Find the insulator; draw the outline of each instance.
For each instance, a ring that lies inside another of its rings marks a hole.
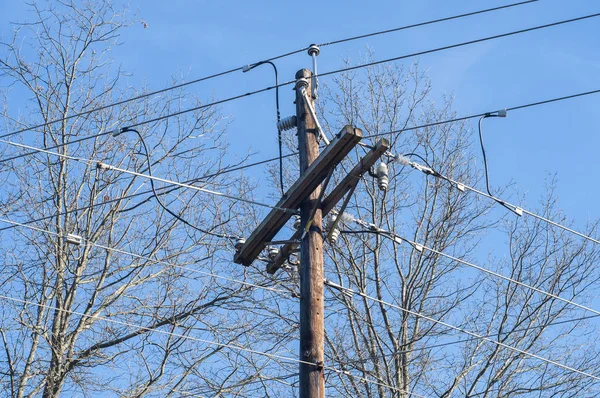
[[[308,49],[308,53],[311,57],[313,54],[317,56],[320,54],[320,50],[318,46],[315,44],[311,44]]]
[[[292,116],[285,118],[277,123],[277,126],[280,131],[284,131],[292,129],[297,127],[297,121],[296,116]]]
[[[68,234],[66,237],[66,241],[71,244],[78,246],[81,245],[82,241],[82,237],[78,235],[72,234]]]
[[[301,217],[297,215],[295,215],[294,218],[293,228],[296,230],[299,230],[301,225]]]
[[[335,223],[338,217],[338,215],[337,211],[332,211],[330,216],[328,217],[327,224],[327,228],[329,232],[329,240],[328,240],[331,245],[335,244],[340,234],[340,230],[337,226],[334,228]]]
[[[242,238],[238,238],[240,239],[237,239],[234,246],[237,251],[239,251],[241,248],[246,242],[246,240]]]
[[[382,191],[386,191],[388,187],[389,183],[388,172],[388,167],[386,163],[381,162],[377,165],[375,173],[377,177],[378,185],[378,186]]]
[[[334,244],[337,242],[337,238],[338,239],[340,234],[340,230],[337,228],[335,228],[331,233],[329,239],[329,243],[333,245]]]
[[[275,247],[272,247],[268,249],[268,255],[271,260],[274,260],[275,258],[279,253],[279,249]]]

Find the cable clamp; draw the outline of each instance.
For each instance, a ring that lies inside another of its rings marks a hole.
[[[96,167],[100,170],[111,170],[113,167],[109,165],[102,162],[97,162]]]
[[[73,234],[67,234],[66,239],[67,243],[73,244],[74,245],[79,246],[81,245],[83,240],[81,236]]]

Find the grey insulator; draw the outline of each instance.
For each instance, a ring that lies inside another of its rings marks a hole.
[[[386,191],[388,187],[389,183],[388,171],[388,167],[386,163],[381,162],[377,165],[375,173],[377,177],[378,185],[378,186],[382,191]]]
[[[294,220],[293,227],[295,230],[299,230],[301,226],[301,217],[297,215],[295,217],[294,215]]]
[[[234,246],[237,251],[239,251],[244,244],[245,244],[246,240],[242,238],[238,238],[240,239],[237,239],[235,244]]]

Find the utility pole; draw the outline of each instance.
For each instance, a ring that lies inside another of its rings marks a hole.
[[[311,71],[303,69],[296,73],[296,117],[292,124],[296,124],[299,144],[300,176],[255,229],[247,240],[243,239],[236,243],[235,262],[249,267],[257,258],[267,261],[266,271],[272,275],[289,260],[289,256],[300,248],[300,309],[299,390],[301,398],[324,398],[324,303],[323,236],[322,219],[330,213],[336,214],[333,207],[346,196],[341,209],[343,211],[355,188],[362,177],[389,148],[389,141],[380,139],[358,162],[354,167],[327,196],[323,195],[321,183],[329,178],[335,168],[361,141],[363,133],[360,129],[347,125],[329,141],[320,130],[314,106]],[[274,248],[272,240],[298,210],[301,215],[301,225],[287,241],[267,259],[258,257],[266,247]],[[318,135],[327,144],[323,152],[319,152]]]
[[[300,203],[301,226],[300,230],[305,232],[301,238],[300,249],[300,319],[299,386],[300,398],[324,398],[324,305],[323,301],[324,291],[322,218],[322,212],[318,203],[321,191],[320,185]],[[319,144],[317,140],[317,126],[308,109],[309,105],[314,108],[314,99],[312,95],[312,74],[309,70],[303,69],[296,73],[296,111],[300,166],[300,175],[303,175],[308,168],[319,156]],[[308,96],[302,95],[302,89],[305,89]],[[312,101],[307,105],[306,100]]]

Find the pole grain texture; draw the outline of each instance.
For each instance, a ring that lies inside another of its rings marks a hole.
[[[322,212],[320,208],[315,211],[311,222],[310,217],[321,190],[320,185],[301,203],[301,227],[303,231],[309,221],[311,225],[301,242],[300,287],[300,347],[299,360],[315,364],[300,363],[299,375],[300,383],[300,398],[319,398],[324,397],[324,374],[323,370],[324,350],[324,312],[323,295],[324,291],[323,278],[323,249],[322,226]],[[298,128],[298,137],[300,157],[300,174],[302,175],[319,154],[315,121],[311,117],[300,88],[297,82],[296,91],[296,108]],[[307,82],[306,91],[311,94],[311,72],[305,69],[296,72],[296,80],[305,78]]]

